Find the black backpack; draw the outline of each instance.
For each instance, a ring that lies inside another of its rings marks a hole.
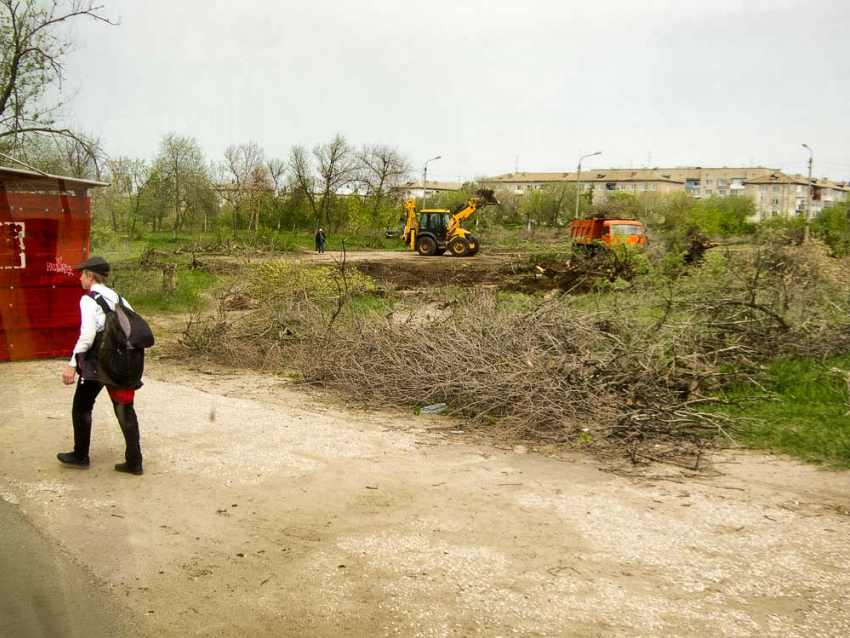
[[[102,333],[102,339],[97,357],[98,371],[101,382],[108,386],[120,389],[137,388],[142,385],[141,380],[144,369],[144,350],[154,345],[154,336],[147,322],[140,316],[124,304],[120,296],[113,311],[102,295],[98,294],[93,297],[105,313],[105,324]]]

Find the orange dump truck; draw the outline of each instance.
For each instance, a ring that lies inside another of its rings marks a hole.
[[[600,241],[609,249],[612,245],[633,244],[642,246],[646,244],[646,237],[645,230],[641,222],[634,220],[594,218],[590,219],[575,219],[571,221],[570,230],[570,236],[573,243],[588,246]]]

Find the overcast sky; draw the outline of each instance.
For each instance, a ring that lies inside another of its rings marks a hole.
[[[106,14],[122,23],[118,27],[78,20],[73,29],[77,49],[68,61],[66,91],[77,91],[69,118],[87,131],[101,136],[110,155],[152,158],[165,132],[195,137],[210,160],[218,161],[227,145],[256,140],[270,157],[285,157],[294,143],[311,147],[342,132],[352,144],[379,142],[394,145],[407,155],[418,174],[428,157],[443,156],[428,166],[429,179],[464,180],[511,171],[574,171],[579,155],[601,150],[604,155],[586,160],[582,167],[703,166],[768,166],[805,173],[808,154],[804,141],[814,149],[815,176],[850,179],[850,14],[845,0],[347,0],[104,0]]]

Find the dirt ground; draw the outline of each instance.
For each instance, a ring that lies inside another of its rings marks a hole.
[[[412,251],[371,251],[367,252],[352,252],[345,255],[346,262],[385,286],[401,290],[417,289],[448,285],[464,286],[475,285],[498,285],[505,288],[513,279],[534,278],[526,273],[519,275],[519,270],[527,270],[528,254],[501,252],[483,252],[474,257],[456,258],[447,253],[441,256],[423,257]],[[340,263],[342,256],[340,252],[330,252],[322,254],[310,253],[296,256],[299,260],[314,263]]]
[[[115,473],[112,465],[122,460],[123,440],[105,396],[96,407],[90,470],[61,467],[54,454],[71,449],[70,405],[74,389],[61,385],[62,360],[0,363],[0,534],[0,636],[500,636],[795,637],[850,636],[850,473],[838,473],[759,453],[727,452],[714,458],[715,473],[693,479],[659,466],[641,478],[619,476],[592,458],[486,439],[450,417],[365,410],[355,405],[341,405],[284,378],[210,368],[192,368],[166,356],[183,323],[174,317],[155,327],[161,344],[151,350],[145,387],[137,394],[146,475],[137,477]],[[422,258],[412,253],[350,253],[350,262],[387,285],[403,289],[441,282],[487,284],[526,260],[518,255],[480,255],[473,259]],[[320,264],[340,256],[328,253],[300,257]]]
[[[142,478],[119,474],[111,466],[122,459],[123,441],[106,400],[96,406],[90,470],[61,467],[54,453],[71,449],[69,414],[72,390],[61,385],[62,360],[0,364],[0,434],[0,514],[6,522],[2,547],[3,579],[19,596],[0,604],[0,635],[287,636],[798,636],[850,636],[850,474],[829,472],[781,458],[751,453],[729,453],[715,459],[720,476],[685,479],[661,467],[653,479],[626,478],[603,471],[595,460],[579,456],[550,456],[518,446],[476,439],[449,417],[367,412],[352,406],[334,406],[280,378],[182,367],[153,355],[146,384],[137,396],[146,471]],[[77,610],[88,622],[55,622]],[[29,564],[26,580],[7,568],[14,565]]]

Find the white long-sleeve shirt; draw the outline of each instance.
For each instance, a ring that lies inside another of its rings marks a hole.
[[[105,313],[95,299],[89,295],[83,295],[80,300],[81,322],[80,335],[74,348],[69,365],[73,367],[77,366],[76,356],[89,350],[93,343],[97,332],[101,332],[104,328],[105,322]],[[114,308],[118,301],[119,295],[111,289],[101,284],[92,284],[90,292],[100,294],[106,301],[110,308]],[[124,299],[123,304],[132,310],[129,303]]]

